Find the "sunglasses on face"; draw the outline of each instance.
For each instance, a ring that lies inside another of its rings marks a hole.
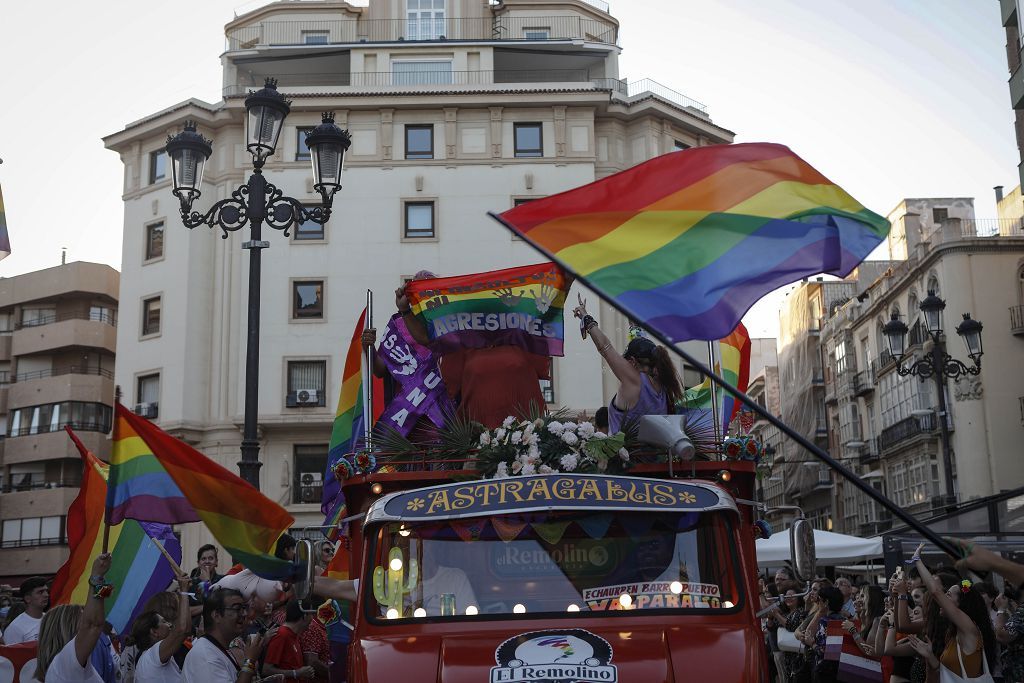
[[[237,615],[246,609],[246,605],[243,603],[239,604],[228,606],[223,607],[221,611],[226,613],[227,612],[233,612]]]

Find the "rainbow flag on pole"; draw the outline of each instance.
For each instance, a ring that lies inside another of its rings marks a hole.
[[[5,215],[5,212],[2,193],[2,187],[0,187],[0,260],[11,254],[11,250]]]
[[[732,385],[741,391],[746,391],[749,381],[751,346],[749,335],[744,325],[740,323],[730,335],[714,344],[717,348],[716,354],[715,372]],[[716,389],[710,378],[706,378],[702,383],[685,391],[680,406],[681,412],[697,411],[710,413],[714,406],[712,394]],[[727,392],[719,391],[718,396],[721,433],[726,435],[729,425],[743,404]]]
[[[414,313],[423,323],[435,349],[441,353],[467,348],[477,348],[492,345],[517,345],[535,354],[550,356],[563,356],[563,308],[570,283],[562,270],[552,263],[533,265],[461,276],[411,281],[406,286],[406,293]]]
[[[110,511],[109,524],[115,524],[126,518],[168,524],[202,521],[221,545],[239,562],[260,576],[276,579],[287,578],[292,572],[292,564],[273,556],[273,547],[280,535],[293,525],[294,519],[284,509],[237,476],[186,444],[164,432],[144,418],[137,417],[118,402],[115,408],[114,439],[106,503]]]
[[[643,322],[670,343],[694,339],[715,340],[728,336],[757,299],[780,286],[820,272],[845,276],[883,241],[889,230],[888,220],[868,210],[783,145],[763,143],[700,147],[664,155],[574,190],[526,203],[499,215],[490,214],[575,275],[628,316]]]
[[[329,447],[327,464],[324,481],[321,510],[325,517],[323,524],[325,534],[331,541],[337,541],[339,532],[338,522],[346,516],[346,507],[340,484],[333,471],[333,466],[341,458],[357,450],[365,438],[366,425],[364,399],[365,393],[363,361],[364,357],[361,336],[366,326],[367,311],[365,307],[357,320],[344,361],[341,385]],[[374,384],[372,413],[374,422],[384,408],[383,381],[369,373]]]
[[[150,597],[166,589],[174,577],[174,571],[150,539],[156,539],[180,565],[182,552],[180,544],[167,524],[143,523],[127,519],[110,527],[108,546],[112,554],[112,566],[107,578],[116,586],[113,598],[105,602],[106,615],[117,633],[124,633]],[[56,574],[51,591],[51,604],[85,604],[89,590],[88,581],[94,559],[102,550],[103,522],[109,467],[88,450],[69,428],[68,432],[84,461],[81,490],[67,512],[67,534],[70,550],[69,558]]]

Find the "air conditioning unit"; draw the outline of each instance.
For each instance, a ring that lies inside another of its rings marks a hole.
[[[299,498],[302,503],[315,503],[320,501],[322,496],[322,473],[318,472],[305,472],[300,474],[299,479],[300,484],[299,489]]]
[[[295,393],[296,401],[297,405],[319,405],[319,391],[315,389],[297,389]]]
[[[158,403],[153,402],[151,403],[139,403],[135,405],[133,411],[135,414],[148,419],[155,419],[158,415]]]

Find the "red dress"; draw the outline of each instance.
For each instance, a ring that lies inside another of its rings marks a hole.
[[[539,385],[539,379],[550,379],[550,358],[528,352],[517,346],[504,345],[486,348],[468,349],[444,355],[439,359],[442,378],[450,395],[469,418],[495,429],[510,415],[524,417],[529,416],[532,404],[538,415],[544,411],[545,403]]]

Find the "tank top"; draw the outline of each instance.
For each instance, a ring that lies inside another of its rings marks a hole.
[[[613,396],[608,406],[609,434],[613,435],[622,430],[623,425],[644,415],[655,415],[667,413],[667,404],[664,392],[656,391],[646,373],[640,373],[641,385],[639,396],[635,405],[624,411],[616,405],[616,396]]]
[[[984,648],[980,632],[977,639],[977,649],[970,654],[961,650],[965,672],[961,670],[957,652],[957,636],[950,638],[945,647],[940,658],[940,664],[963,678],[975,678],[982,675],[983,671],[982,657],[984,656]]]

